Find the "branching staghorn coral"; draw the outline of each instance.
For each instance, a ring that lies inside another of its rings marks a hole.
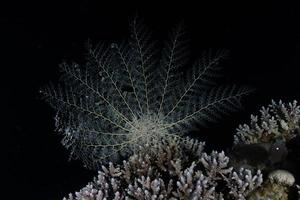
[[[136,152],[140,146],[152,146],[164,139],[171,139],[175,135],[180,137],[189,130],[193,122],[204,124],[218,120],[223,116],[240,108],[240,98],[251,91],[249,88],[232,86],[217,86],[215,80],[219,75],[220,68],[219,62],[226,57],[226,51],[209,51],[193,64],[186,73],[181,73],[182,68],[187,67],[187,52],[188,47],[183,24],[181,22],[170,34],[170,38],[165,43],[161,50],[152,39],[150,33],[140,20],[135,18],[131,24],[131,31],[129,40],[119,44],[101,44],[95,47],[89,44],[87,48],[87,63],[83,65],[74,63],[70,64],[64,63],[60,65],[63,73],[62,81],[65,83],[57,87],[51,85],[42,91],[45,98],[57,112],[56,119],[56,129],[64,135],[63,145],[71,150],[72,157],[81,159],[88,168],[98,169],[102,163],[119,161],[123,158]]]
[[[293,171],[293,173],[298,171],[297,161],[299,158],[299,149],[297,147],[299,139],[300,107],[295,100],[291,103],[276,102],[272,100],[271,104],[266,107],[262,107],[260,111],[260,116],[251,115],[251,120],[250,125],[245,124],[238,127],[237,132],[234,136],[234,147],[230,156],[231,164],[236,168],[246,165],[249,169],[259,169],[264,170],[264,173],[268,174],[268,178],[259,189],[256,190],[249,195],[249,200],[265,200],[263,199],[286,200],[291,199],[290,197],[292,189],[299,190],[298,185],[294,184],[296,180],[293,174],[289,170]],[[299,192],[293,196],[296,196],[299,200],[300,196]]]
[[[171,142],[167,141],[155,146],[156,152],[148,154],[142,147],[140,152],[130,157],[128,161],[123,161],[123,165],[116,166],[111,162],[108,167],[102,166],[102,170],[100,170],[97,178],[74,195],[69,193],[67,200],[97,200],[112,199],[117,200],[122,199],[151,200],[149,199],[174,200],[194,200],[237,199],[241,200],[246,199],[249,194],[260,186],[262,182],[262,175],[260,170],[253,174],[250,170],[242,169],[236,172],[232,167],[228,166],[228,159],[223,152],[218,152],[214,151],[208,154],[203,151],[204,147],[204,143],[199,142],[196,140],[188,139],[183,142],[180,140],[176,139]]]
[[[291,103],[284,103],[281,101],[278,102],[272,101],[271,104],[266,107],[262,107],[260,111],[260,116],[251,115],[251,121],[249,125],[245,124],[239,126],[235,135],[234,136],[234,144],[249,144],[265,142],[273,142],[277,140],[288,141],[298,135],[297,129],[299,129],[300,117],[300,108],[296,100]]]

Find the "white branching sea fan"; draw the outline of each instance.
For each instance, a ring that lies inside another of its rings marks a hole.
[[[119,44],[108,44],[102,43],[94,47],[88,43],[87,62],[82,67],[75,63],[71,64],[64,63],[60,64],[63,74],[63,84],[56,86],[51,85],[42,90],[43,96],[57,112],[56,119],[56,126],[59,132],[63,133],[64,137],[62,142],[65,147],[70,148],[72,157],[81,159],[88,168],[98,168],[102,162],[116,161],[135,152],[140,147],[150,147],[162,139],[172,139],[176,137],[182,137],[189,129],[193,122],[203,124],[219,120],[222,116],[240,108],[240,98],[252,90],[248,88],[232,86],[217,86],[215,79],[220,76],[220,69],[219,62],[226,57],[226,51],[208,51],[199,59],[190,66],[187,56],[188,48],[188,42],[183,23],[179,23],[169,34],[169,39],[163,43],[163,48],[159,47],[158,43],[152,41],[150,32],[144,25],[142,21],[135,18],[130,25],[130,39]],[[184,73],[180,73],[184,67],[189,69]]]

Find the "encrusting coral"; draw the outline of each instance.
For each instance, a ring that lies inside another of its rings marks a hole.
[[[289,172],[284,170],[276,170],[274,171],[268,175],[268,178],[261,187],[254,191],[250,194],[248,200],[288,200],[289,196],[289,191],[290,187],[294,185],[295,181],[295,179],[293,175]]]

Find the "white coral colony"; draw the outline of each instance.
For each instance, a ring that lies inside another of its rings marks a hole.
[[[270,182],[275,183],[281,184],[283,185],[290,186],[294,185],[295,181],[295,179],[293,175],[289,172],[285,170],[276,170],[272,172],[268,175],[268,177],[270,181]]]
[[[115,165],[110,163],[108,167],[102,167],[94,181],[74,194],[70,194],[65,200],[103,200],[107,199],[122,200],[148,200],[152,199],[169,200],[222,200],[227,199],[246,200],[247,195],[260,187],[263,181],[261,171],[251,172],[250,170],[241,168],[239,171],[234,171],[232,167],[228,166],[228,158],[224,152],[213,151],[209,154],[204,152],[205,144],[193,139],[188,139],[184,141],[174,139],[174,141],[165,141],[153,147],[154,153],[146,151],[141,151],[131,157],[121,165]],[[196,163],[193,159],[201,161]]]
[[[285,170],[275,170],[269,174],[268,177],[267,181],[258,189],[253,192],[249,195],[248,200],[264,200],[268,199],[273,200],[288,200],[289,198],[289,191],[290,187],[294,185],[295,181],[295,179],[293,175],[289,172]]]

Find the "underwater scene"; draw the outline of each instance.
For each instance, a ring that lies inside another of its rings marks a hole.
[[[24,11],[19,15],[2,17],[2,23],[5,27],[4,38],[15,38],[2,42],[8,53],[6,74],[14,76],[14,80],[4,89],[10,96],[5,99],[7,106],[4,110],[9,128],[4,144],[7,163],[7,192],[11,199],[118,200],[267,200],[300,200],[300,88],[297,71],[300,65],[300,29],[296,27],[300,11],[295,5],[274,3],[257,5],[199,3],[200,7],[193,5],[176,5],[173,10],[167,10],[167,6],[129,5],[120,6],[112,13],[110,9],[113,5],[88,2],[80,4],[44,7],[39,4],[36,12],[41,18],[28,16]],[[51,18],[52,10],[56,11],[58,16]],[[14,55],[18,55],[19,59],[13,59]]]

